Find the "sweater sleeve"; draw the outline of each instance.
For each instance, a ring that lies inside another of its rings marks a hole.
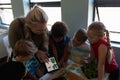
[[[8,37],[10,45],[12,48],[13,50],[16,42],[17,41],[23,37],[24,32],[23,31],[24,25],[23,21],[24,23],[24,18],[16,18],[16,19],[12,21],[9,28]]]

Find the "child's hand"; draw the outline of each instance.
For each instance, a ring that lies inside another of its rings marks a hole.
[[[25,74],[25,79],[28,78],[26,79],[35,80],[40,80],[35,76],[34,76],[29,72],[27,72],[26,76]]]
[[[68,64],[67,61],[65,62],[63,62],[63,67],[67,67]]]
[[[84,65],[88,63],[88,61],[86,60],[81,60],[80,63],[82,65]]]
[[[67,65],[67,61],[63,61],[65,62],[61,61],[58,63],[59,67],[66,67]]]
[[[35,71],[36,74],[39,78],[43,76],[44,74],[44,72],[38,68],[36,68]],[[44,69],[43,68],[43,70],[44,70]]]
[[[38,78],[34,77],[30,80],[40,80]]]

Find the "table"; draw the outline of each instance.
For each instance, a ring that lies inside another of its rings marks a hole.
[[[75,63],[70,60],[68,62],[68,66],[64,69],[71,71],[70,72],[74,73],[79,76],[83,78],[85,79],[83,80],[99,80],[97,78],[91,79],[87,79],[83,73],[80,67],[83,65],[79,65]],[[46,74],[38,80],[53,80],[50,78],[54,77],[58,78],[56,76],[56,72],[55,74],[51,73],[48,73]],[[105,74],[104,79],[102,80],[107,80],[109,74]],[[59,73],[62,74],[62,72]]]

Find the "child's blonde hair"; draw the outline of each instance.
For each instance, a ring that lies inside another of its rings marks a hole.
[[[100,36],[100,37],[104,36],[104,33],[106,29],[104,24],[101,22],[94,22],[88,26],[88,30],[92,30],[95,34],[96,36]]]
[[[33,55],[39,50],[37,48],[32,41],[22,39],[18,41],[17,41],[15,45],[14,54],[14,56],[24,56]]]
[[[107,36],[107,41],[110,47],[110,44],[109,33],[105,26],[102,22],[94,22],[88,26],[88,30],[92,30],[95,34],[95,35],[99,37],[103,37],[105,35]],[[106,33],[107,34],[105,34],[105,33]]]

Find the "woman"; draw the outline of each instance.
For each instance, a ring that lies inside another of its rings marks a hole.
[[[34,43],[38,48],[38,50],[36,54],[38,56],[39,60],[41,60],[45,62],[48,61],[47,54],[46,56],[47,52],[47,48],[46,45],[48,37],[47,39],[47,29],[46,25],[48,21],[48,17],[46,13],[39,7],[38,6],[34,6],[34,8],[28,13],[26,17],[22,18],[17,18],[11,22],[13,23],[10,24],[9,31],[9,36],[8,34],[10,45],[14,51],[14,48],[15,44],[18,40],[23,39],[25,39],[32,40]]]

